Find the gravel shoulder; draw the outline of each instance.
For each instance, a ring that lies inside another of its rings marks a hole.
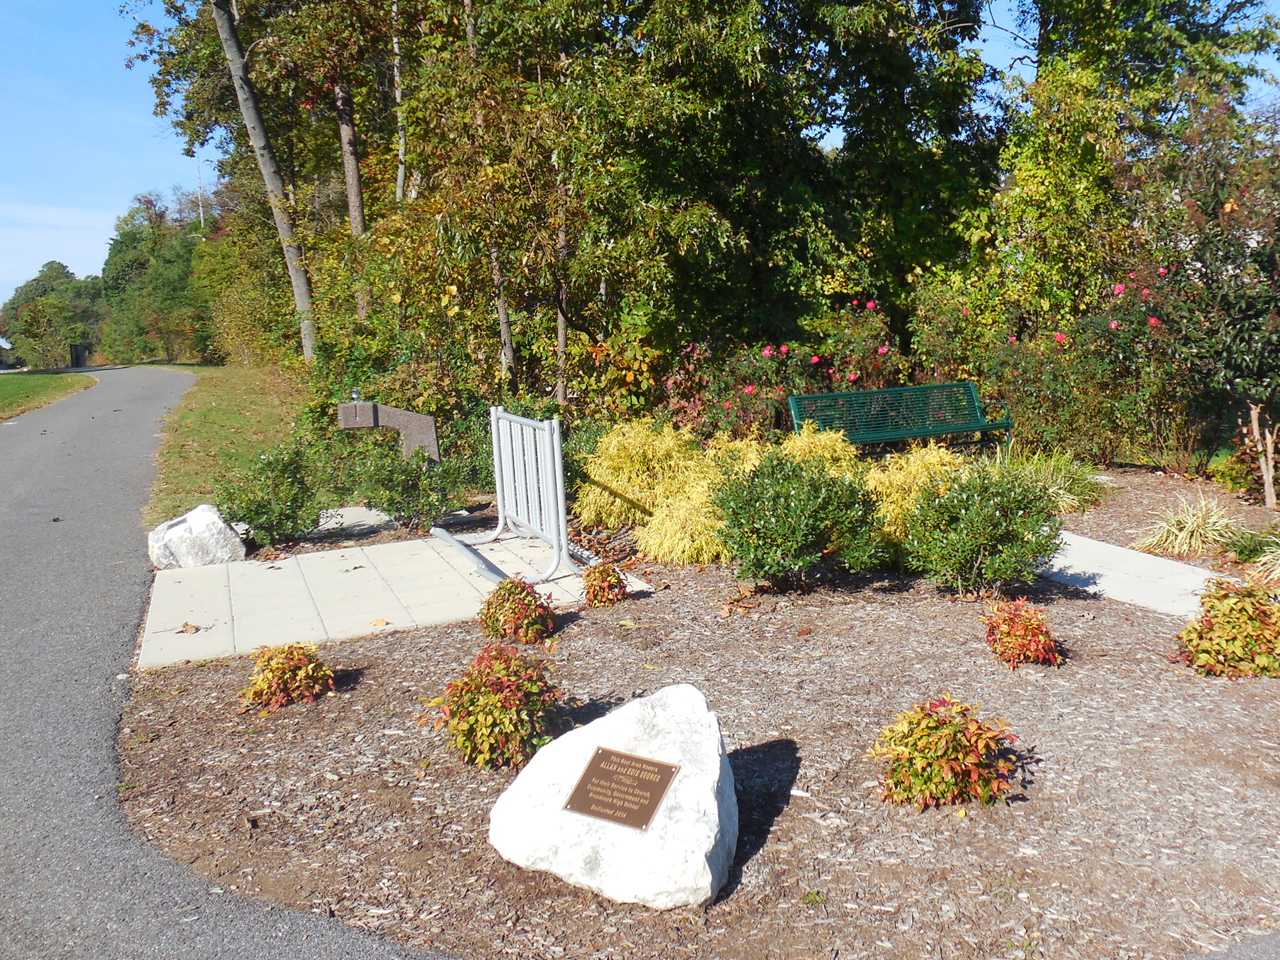
[[[982,641],[981,604],[958,603],[916,579],[833,579],[810,593],[736,600],[740,595],[729,572],[640,565],[636,569],[658,592],[610,609],[569,614],[551,661],[582,722],[672,682],[694,682],[720,716],[740,792],[742,835],[730,886],[710,909],[661,913],[620,905],[502,862],[486,843],[488,809],[513,775],[466,768],[445,748],[443,735],[416,724],[424,703],[465,667],[483,641],[472,624],[383,635],[324,648],[341,682],[337,695],[265,717],[236,711],[252,665],[245,659],[184,666],[136,677],[119,737],[123,809],[133,827],[218,889],[335,917],[405,944],[470,958],[653,957],[1173,957],[1218,948],[1280,923],[1280,681],[1209,681],[1170,661],[1179,621],[1042,583],[1032,593],[1070,654],[1062,668],[1006,670]],[[982,705],[982,715],[1007,719],[1023,752],[1022,780],[1012,803],[924,813],[883,804],[866,751],[895,713],[941,691]]]

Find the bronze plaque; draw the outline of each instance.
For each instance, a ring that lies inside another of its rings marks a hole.
[[[604,748],[597,748],[565,805],[566,810],[646,831],[680,767]]]

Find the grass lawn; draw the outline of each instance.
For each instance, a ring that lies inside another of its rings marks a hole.
[[[145,525],[152,526],[177,516],[210,499],[215,479],[233,468],[246,466],[254,457],[271,448],[288,434],[306,392],[276,368],[225,367],[179,367],[196,375],[197,381],[165,420],[165,428],[157,460],[158,472],[144,514]]]
[[[95,384],[95,378],[82,374],[24,373],[0,374],[0,420],[7,419],[42,407]]]

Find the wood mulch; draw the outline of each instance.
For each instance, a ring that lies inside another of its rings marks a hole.
[[[473,623],[387,634],[323,648],[340,681],[337,694],[264,717],[236,711],[251,668],[244,658],[138,674],[119,731],[121,799],[132,825],[227,895],[248,895],[326,914],[410,944],[467,958],[658,957],[788,958],[909,957],[1176,957],[1220,947],[1280,921],[1280,680],[1225,681],[1200,677],[1171,659],[1181,622],[1042,581],[1031,592],[1069,653],[1063,667],[1007,670],[982,641],[982,604],[958,602],[916,578],[827,578],[806,594],[744,596],[727,570],[636,566],[657,592],[612,608],[567,614],[550,661],[581,722],[670,683],[694,682],[719,714],[739,790],[741,832],[730,884],[709,909],[660,912],[615,903],[503,862],[486,842],[488,809],[514,775],[465,767],[418,715],[484,642]],[[898,711],[945,691],[1009,722],[1022,752],[1019,785],[1010,803],[922,812],[881,802],[876,767],[863,756]],[[1119,495],[1097,510],[1124,530]]]

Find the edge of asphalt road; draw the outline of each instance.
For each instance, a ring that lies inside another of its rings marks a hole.
[[[98,384],[0,425],[0,653],[9,676],[0,689],[0,952],[4,960],[83,958],[87,960],[174,960],[290,958],[364,960],[428,956],[331,919],[228,894],[212,894],[209,884],[131,831],[116,801],[116,737],[137,635],[152,579],[139,512],[153,476],[159,421],[195,381],[190,374],[158,368],[93,369]]]
[[[118,777],[116,738],[138,631],[153,578],[138,517],[153,476],[159,421],[195,381],[191,375],[160,367],[94,369],[98,384],[0,425],[0,656],[10,675],[0,687],[0,960],[79,958],[87,960],[261,960],[265,956],[319,960],[408,960],[430,956],[328,918],[211,890],[209,884],[131,831],[115,799]],[[1228,960],[1280,960],[1280,933],[1268,933],[1211,955]]]

